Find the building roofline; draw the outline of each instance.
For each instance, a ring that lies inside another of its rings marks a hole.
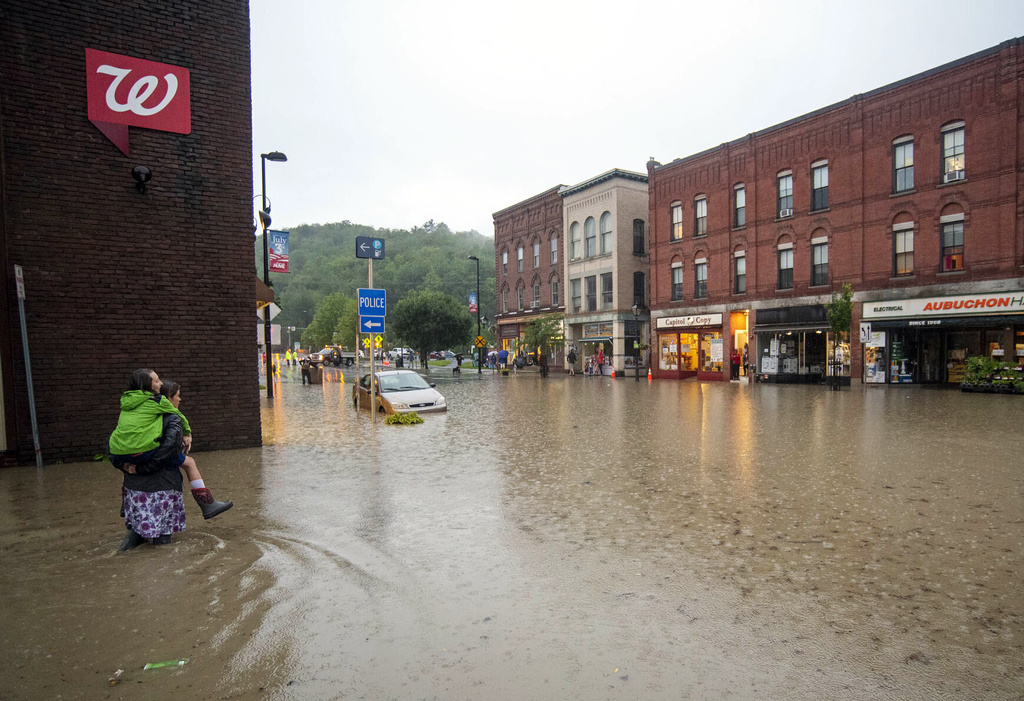
[[[655,171],[708,155],[725,147],[740,144],[748,139],[762,136],[774,132],[832,111],[841,109],[862,100],[876,97],[882,94],[905,86],[999,53],[1014,46],[1024,45],[1024,36],[1005,40],[999,44],[874,89],[864,93],[857,94],[843,100],[751,133],[747,135],[684,157],[677,158],[667,164],[654,166]]]
[[[492,218],[496,218],[514,209],[551,195],[556,194],[566,186],[560,184],[533,196],[527,198],[515,204],[509,206],[492,214]]]
[[[572,186],[562,186],[559,193],[563,198],[617,177],[637,182],[648,183],[648,176],[642,173],[615,168],[606,172],[582,182]]]

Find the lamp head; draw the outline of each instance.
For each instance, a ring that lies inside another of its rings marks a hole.
[[[262,227],[266,230],[271,224],[272,220],[268,211],[260,210],[258,214]]]
[[[479,262],[479,258],[478,257],[474,255],[471,255],[467,257],[469,258],[467,259],[472,260]]]
[[[277,151],[273,151],[266,154],[261,154],[261,158],[267,160],[278,162],[287,162],[287,157],[284,153]]]
[[[152,179],[152,172],[147,166],[138,165],[132,169],[131,174],[136,183],[137,190],[141,193],[145,193],[146,189],[146,184]]]

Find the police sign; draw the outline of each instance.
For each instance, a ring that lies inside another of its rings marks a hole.
[[[358,300],[358,315],[362,317],[377,316],[381,317],[386,316],[386,291],[383,289],[367,288],[357,288]]]

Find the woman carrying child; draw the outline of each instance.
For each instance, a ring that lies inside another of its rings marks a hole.
[[[155,545],[170,543],[171,534],[185,530],[185,517],[182,495],[183,482],[179,468],[183,467],[189,478],[193,495],[207,520],[232,507],[234,502],[216,502],[205,485],[194,460],[186,455],[191,446],[191,430],[187,420],[177,409],[180,398],[180,386],[171,382],[163,383],[153,370],[139,369],[131,375],[128,391],[121,396],[121,415],[109,442],[109,454],[112,464],[125,473],[123,485],[123,511],[128,532],[120,547],[121,551],[130,550],[150,538]]]

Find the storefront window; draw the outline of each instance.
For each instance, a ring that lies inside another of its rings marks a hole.
[[[698,370],[698,334],[694,333],[684,333],[680,335],[680,350],[681,370],[694,372]]]
[[[659,337],[659,369],[665,371],[678,371],[678,337],[674,335],[663,335]]]
[[[755,371],[763,374],[805,376],[797,381],[818,381],[825,376],[827,359],[826,332],[822,330],[809,331],[773,332],[761,332],[757,334],[760,357],[756,359],[757,364]],[[849,358],[845,364],[849,369]]]
[[[836,351],[835,335],[830,331],[827,335],[827,345],[826,352],[828,361],[827,366],[827,376],[833,376],[837,374],[842,377],[849,377],[851,372],[851,365],[849,333],[840,333],[838,343],[838,355]]]
[[[721,333],[702,333],[700,337],[701,365],[701,370],[705,372],[722,372],[723,368],[724,352],[724,345]]]

